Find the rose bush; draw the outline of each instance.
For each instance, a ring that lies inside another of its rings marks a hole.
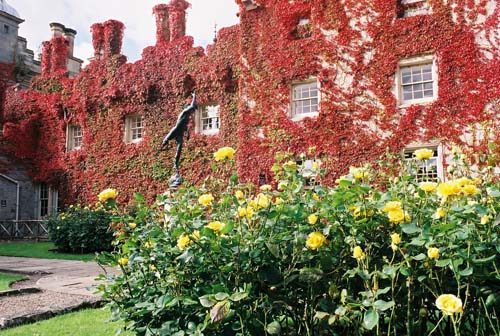
[[[352,168],[349,174],[338,179],[336,187],[309,186],[300,165],[295,163],[292,156],[278,155],[274,168],[276,189],[237,184],[234,178],[228,182],[213,180],[207,182],[211,189],[187,187],[159,197],[157,203],[147,207],[141,195],[136,195],[136,211],[132,214],[123,213],[112,220],[118,223],[137,223],[133,229],[127,224],[115,236],[116,253],[100,255],[101,264],[119,265],[122,271],[118,276],[104,276],[110,283],[99,286],[105,298],[110,300],[114,318],[124,320],[127,328],[141,335],[375,335],[423,335],[432,334],[495,335],[499,329],[499,234],[500,186],[489,169],[476,176],[457,169],[448,182],[422,188],[406,161],[402,163],[399,176],[388,174],[386,169]],[[478,192],[467,192],[471,184]]]

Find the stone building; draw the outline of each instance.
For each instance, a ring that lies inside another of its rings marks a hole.
[[[328,171],[319,183],[331,184],[349,169],[377,159],[386,152],[400,153],[410,160],[415,149],[426,147],[433,149],[432,159],[420,164],[417,174],[426,179],[446,179],[447,158],[453,143],[465,144],[489,127],[499,143],[498,118],[500,111],[500,5],[495,1],[469,2],[454,0],[443,2],[419,0],[350,0],[340,1],[238,0],[240,24],[220,30],[216,42],[205,50],[193,45],[193,39],[185,34],[187,1],[173,0],[168,4],[157,5],[154,10],[157,28],[157,44],[144,48],[142,60],[131,64],[120,51],[124,24],[113,20],[92,25],[94,59],[78,76],[70,80],[47,68],[37,80],[40,90],[28,90],[24,96],[9,91],[7,101],[10,105],[4,126],[5,146],[13,155],[30,163],[30,176],[40,183],[37,209],[50,209],[58,197],[63,205],[94,202],[99,191],[110,186],[119,189],[119,202],[127,202],[135,192],[142,192],[150,200],[165,190],[172,172],[171,161],[175,150],[172,145],[164,152],[159,149],[163,137],[172,126],[192,90],[197,89],[200,107],[192,121],[192,138],[186,142],[181,171],[185,180],[197,185],[211,174],[212,154],[215,149],[229,145],[237,148],[236,162],[239,177],[242,182],[269,183],[273,178],[271,170],[277,152],[292,152],[299,161],[301,153],[308,153]],[[52,41],[46,44],[44,59],[48,60],[55,46],[62,50],[60,36],[65,34],[66,28],[56,23]],[[472,144],[475,149],[485,146],[485,142]],[[20,99],[25,105],[15,105]]]

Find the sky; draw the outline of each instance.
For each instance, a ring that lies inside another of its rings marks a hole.
[[[28,42],[28,47],[38,55],[42,41],[50,39],[50,32],[49,23],[57,22],[77,31],[75,42],[74,56],[86,60],[93,55],[93,50],[90,32],[90,26],[94,23],[114,19],[122,21],[125,25],[124,39],[122,53],[126,55],[131,63],[138,60],[144,48],[155,44],[155,21],[152,11],[153,6],[160,3],[168,3],[168,0],[13,0],[7,0],[8,4],[15,8],[25,22],[20,25],[19,35],[25,37]],[[213,42],[215,23],[218,28],[230,26],[238,23],[237,13],[238,9],[235,0],[188,0],[192,6],[187,13],[187,34],[194,37],[195,45],[204,47]]]

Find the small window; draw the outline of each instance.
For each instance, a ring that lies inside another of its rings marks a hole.
[[[82,130],[79,124],[70,124],[69,126],[68,124],[67,135],[67,149],[68,151],[72,150],[79,149],[81,148],[83,139]]]
[[[218,134],[220,127],[220,115],[219,111],[220,107],[217,105],[209,105],[205,106],[198,108],[197,114],[196,127],[197,132],[202,134],[211,135]]]
[[[402,61],[399,66],[397,77],[397,86],[399,105],[405,105],[423,103],[434,101],[437,97],[437,72],[435,68],[435,64],[432,56],[426,56]]]
[[[3,28],[4,34],[9,34],[10,28],[8,25],[4,24]]]
[[[443,179],[444,175],[443,170],[442,155],[439,146],[434,145],[430,146],[414,147],[405,149],[404,154],[405,160],[408,164],[407,167],[412,175],[415,175],[418,182],[437,182]],[[432,150],[433,152],[432,156],[427,160],[420,160],[416,159],[414,155],[415,151],[422,148],[426,148]]]
[[[7,207],[7,200],[0,200],[0,207]]]
[[[300,119],[304,117],[317,116],[319,108],[319,92],[318,83],[316,79],[310,81],[294,84],[292,84],[291,101],[291,115],[292,119]]]
[[[46,183],[42,183],[37,186],[38,218],[44,218],[57,212],[58,206],[58,191],[50,187]]]
[[[139,115],[130,115],[125,118],[125,143],[136,143],[142,141],[144,129],[143,128],[143,118]]]
[[[424,15],[429,13],[429,8],[428,4],[426,0],[400,0],[401,11],[399,16],[402,17],[407,17],[419,15]]]

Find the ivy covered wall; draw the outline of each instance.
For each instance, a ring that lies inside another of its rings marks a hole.
[[[185,0],[173,0],[167,5],[156,5],[157,44],[144,49],[142,59],[132,64],[120,52],[125,25],[113,20],[92,25],[94,60],[73,80],[65,76],[61,58],[67,51],[65,41],[55,39],[44,44],[43,74],[32,82],[32,89],[21,92],[7,91],[2,150],[27,163],[34,181],[44,181],[58,187],[63,203],[94,201],[98,191],[107,187],[118,188],[123,202],[138,190],[151,199],[167,189],[175,149],[172,143],[166,152],[160,151],[161,140],[173,125],[193,89],[199,94],[199,104],[220,104],[221,126],[219,134],[214,136],[195,134],[185,144],[181,168],[184,179],[190,183],[201,183],[211,172],[213,150],[223,146],[236,146],[239,175],[242,181],[257,181],[260,174],[270,178],[274,154],[279,151],[306,153],[312,148],[328,172],[323,183],[331,183],[351,166],[375,159],[386,150],[399,151],[411,142],[436,139],[445,143],[461,141],[470,124],[497,120],[500,92],[500,7],[495,1],[429,0],[429,14],[400,18],[402,9],[396,0],[294,0],[253,0],[254,6],[239,0],[241,24],[220,30],[215,43],[205,50],[193,46],[193,39],[185,34],[185,12],[189,5]],[[430,103],[400,107],[394,92],[399,61],[421,55],[434,55],[438,73],[438,98]],[[316,77],[322,90],[318,117],[293,121],[289,116],[291,83]],[[143,140],[135,145],[123,142],[125,115],[140,114],[146,127]],[[66,126],[75,123],[80,124],[83,131],[83,144],[80,150],[66,151]]]

